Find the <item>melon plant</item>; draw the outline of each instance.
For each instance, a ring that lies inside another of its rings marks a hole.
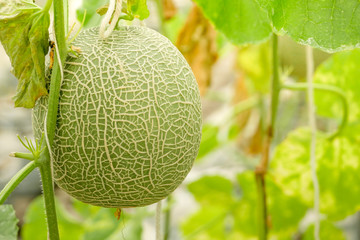
[[[177,188],[189,172],[198,153],[201,135],[201,105],[198,87],[192,71],[184,58],[168,39],[151,29],[138,26],[122,26],[105,39],[99,38],[99,28],[93,28],[82,31],[72,45],[80,49],[79,54],[67,56],[64,68],[64,77],[61,86],[57,122],[52,150],[54,180],[58,186],[77,199],[90,204],[105,207],[115,207],[119,208],[145,206],[156,202],[164,198]],[[43,129],[48,100],[46,96],[37,101],[33,111],[33,125],[35,136],[40,139]]]

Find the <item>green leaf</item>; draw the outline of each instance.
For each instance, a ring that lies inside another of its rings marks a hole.
[[[97,26],[100,24],[102,15],[106,14],[108,7],[108,1],[102,0],[85,0],[82,5],[76,12],[78,21],[82,22],[86,10],[86,15],[84,23],[84,27],[87,28]],[[123,2],[122,7],[122,11],[123,15],[119,19],[131,20],[135,17],[143,20],[149,17],[149,11],[147,7],[146,0],[128,0],[127,2]]]
[[[45,211],[44,202],[41,196],[32,201],[25,215],[24,224],[22,230],[22,238],[25,240],[42,240],[47,239],[47,231]],[[56,207],[58,223],[60,238],[66,240],[74,240],[81,239],[82,234],[84,231],[83,222],[79,219],[77,219],[66,211],[64,207],[58,202],[56,202]]]
[[[257,45],[250,45],[241,49],[240,50],[238,56],[238,62],[241,69],[246,75],[255,91],[260,93],[265,94],[269,92],[270,81],[272,73],[271,54],[271,50],[270,45],[268,40],[267,42]]]
[[[226,225],[225,221],[228,213],[228,211],[221,208],[214,206],[209,207],[204,207],[194,214],[184,222],[181,226],[182,231],[185,239],[191,239],[212,240],[225,239],[229,239],[225,233]]]
[[[278,239],[289,239],[297,232],[299,223],[303,218],[308,210],[308,206],[298,198],[287,194],[276,184],[276,175],[273,179],[270,175],[266,179],[266,185],[267,197],[268,211],[271,221],[271,229],[270,234],[279,237]]]
[[[334,54],[317,68],[314,77],[314,82],[327,84],[336,86],[342,89],[346,94],[349,105],[349,121],[358,121],[360,118],[360,81],[357,80],[360,78],[360,69],[358,65],[360,61],[360,52],[359,48],[354,50]],[[323,116],[338,119],[342,117],[343,106],[341,100],[333,94],[321,91],[315,91],[315,100],[317,108],[317,113]]]
[[[0,3],[0,40],[7,54],[10,58],[13,68],[12,72],[17,77],[19,81],[16,94],[13,98],[15,102],[15,107],[19,107],[32,108],[39,97],[47,94],[45,79],[45,56],[48,51],[48,30],[50,19],[48,13],[43,11],[30,0],[22,0],[6,1],[2,0]]]
[[[220,176],[205,176],[187,186],[188,188],[200,205],[200,210],[195,213],[182,224],[181,228],[186,238],[191,239],[215,240],[220,239],[232,239],[230,234],[233,234],[232,227],[233,217],[232,212],[234,209],[236,198],[236,193],[234,190],[234,184],[227,178]]]
[[[99,210],[95,213],[97,214],[87,216],[87,217],[83,216],[84,221],[83,223],[85,230],[83,237],[85,239],[92,240],[105,239],[109,237],[117,229],[121,226],[119,222],[117,219],[114,215],[115,209],[99,208]],[[88,207],[92,208],[94,206],[88,206]]]
[[[233,201],[232,197],[233,185],[230,180],[220,176],[205,176],[197,181],[190,183],[188,186],[189,191],[194,195],[195,199],[203,205],[207,205],[211,206],[215,203],[226,206],[232,203]]]
[[[82,22],[86,10],[86,15],[83,27],[86,28],[97,26],[100,24],[102,18],[98,13],[97,15],[97,10],[101,7],[107,4],[109,2],[106,0],[84,0],[86,1],[82,1],[82,4],[79,9],[76,10],[76,12],[77,18],[79,22]]]
[[[18,220],[15,214],[15,212],[12,206],[13,205],[0,205],[0,240],[15,240],[17,239],[18,231],[18,225],[17,227]]]
[[[128,13],[141,20],[143,20],[149,17],[149,11],[147,7],[146,0],[128,0],[127,3]]]
[[[186,220],[182,225],[182,229],[183,233],[187,239],[201,239],[205,240],[220,239],[257,239],[258,229],[258,201],[257,188],[255,180],[255,175],[253,171],[245,171],[237,176],[237,185],[225,177],[217,176],[205,176],[194,182],[188,186],[190,191],[200,205],[200,209]],[[272,229],[271,227],[269,234],[273,239],[291,239],[291,237],[297,230],[299,223],[304,216],[308,208],[301,200],[296,197],[285,194],[281,188],[276,184],[272,178],[268,177],[266,180],[266,190],[268,198],[268,209],[271,220]]]
[[[107,5],[102,6],[96,10],[96,13],[101,16],[105,15],[108,10],[109,4],[105,4]]]
[[[271,220],[271,227],[269,230],[269,235],[271,239],[290,239],[297,230],[299,223],[305,215],[308,208],[305,204],[295,197],[287,195],[277,184],[274,178],[269,176],[265,179],[266,183],[267,205],[269,217]],[[258,196],[254,171],[245,171],[237,176],[237,179],[242,191],[242,197],[235,209],[234,215],[236,231],[240,233],[242,237],[237,239],[248,239],[252,237],[256,239],[259,230],[258,219]]]
[[[142,225],[143,219],[150,215],[146,208],[139,208],[130,214],[123,211],[119,221],[114,215],[115,209],[111,208],[103,208],[86,204],[76,200],[71,204],[67,204],[66,210],[62,202],[56,201],[56,207],[60,236],[62,240],[76,240],[80,239],[93,240],[104,239],[108,240],[123,239],[124,236],[129,239],[141,239]],[[25,216],[25,222],[22,231],[22,238],[25,240],[42,240],[47,238],[47,233],[44,203],[42,197],[37,197],[30,205]]]
[[[142,223],[144,219],[151,215],[146,208],[137,208],[129,214],[126,210],[122,210],[121,217],[119,221],[114,215],[116,209],[112,208],[103,208],[86,204],[76,200],[74,200],[73,206],[75,210],[82,219],[82,224],[84,231],[81,239],[92,240],[104,239],[108,240],[123,239],[123,238],[130,239],[141,239],[142,229]]]
[[[317,174],[320,186],[320,208],[322,214],[326,214],[328,219],[334,221],[340,220],[349,215],[353,214],[360,209],[360,204],[357,197],[360,196],[360,186],[356,183],[360,182],[360,151],[359,147],[360,141],[360,124],[347,127],[343,134],[330,142],[324,134],[318,133],[317,138],[316,156],[317,162]],[[271,174],[275,176],[276,182],[287,195],[297,198],[309,206],[309,208],[313,206],[313,189],[309,159],[309,150],[311,135],[309,130],[301,128],[291,133],[282,143],[277,146],[271,165]]]
[[[327,221],[321,221],[320,230],[320,238],[323,239],[328,239],[345,240],[347,239],[343,231],[342,231],[338,228],[331,222]],[[302,239],[305,240],[314,240],[314,225],[309,226],[304,234]]]
[[[272,32],[267,15],[264,11],[263,12],[255,1],[256,0],[239,0],[235,1],[231,0],[218,1],[200,0],[194,0],[202,10],[205,16],[213,23],[217,30],[224,34],[232,43],[241,45],[261,42],[269,38]]]
[[[239,232],[241,232],[244,236],[240,239],[249,239],[251,236],[254,237],[258,234],[258,219],[257,201],[258,203],[257,195],[255,179],[255,175],[253,171],[247,171],[242,173],[237,176],[237,180],[242,192],[242,196],[234,212],[234,224]]]
[[[360,47],[360,10],[359,6],[360,2],[356,0],[337,1],[331,0],[284,0],[280,1],[272,0],[257,0],[260,5],[267,11],[272,23],[273,29],[281,34],[287,34],[297,42],[321,49],[328,52],[333,52]]]
[[[204,126],[202,128],[202,136],[199,151],[197,157],[197,159],[199,159],[205,156],[215,149],[220,145],[217,136],[219,132],[219,127],[217,126],[212,125],[208,124],[204,124]]]

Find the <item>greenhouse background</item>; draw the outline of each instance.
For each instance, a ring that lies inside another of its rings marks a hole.
[[[266,0],[236,1],[224,1],[220,7],[212,1],[168,0],[147,0],[150,18],[122,24],[144,25],[165,35],[183,54],[193,71],[200,89],[203,121],[200,149],[192,169],[182,184],[167,198],[162,201],[161,229],[163,239],[172,240],[191,239],[208,240],[257,239],[262,224],[259,220],[259,191],[256,181],[256,174],[268,142],[268,123],[270,119],[272,84],[274,73],[273,31],[277,30],[278,72],[282,87],[277,108],[269,150],[269,168],[265,176],[268,217],[266,221],[268,239],[314,239],[314,225],[317,221],[314,206],[313,180],[311,176],[310,153],[312,138],[312,130],[309,126],[309,109],[306,83],[309,67],[306,56],[307,43],[312,46],[314,74],[313,81],[316,118],[316,149],[317,173],[320,189],[320,239],[336,240],[341,239],[360,240],[360,120],[359,78],[360,74],[360,50],[354,47],[360,46],[360,13],[354,0],[333,8],[334,14],[330,21],[333,25],[331,38],[328,42],[321,37],[321,27],[327,25],[314,16],[315,27],[299,31],[300,20],[276,30],[277,19],[267,20],[266,14],[257,4]],[[115,210],[88,205],[72,198],[59,188],[55,186],[60,237],[65,240],[90,239],[101,239],[152,240],[156,237],[155,204],[146,207],[123,209],[119,220],[114,216]],[[32,139],[31,109],[15,108],[12,98],[16,94],[17,79],[11,73],[11,62],[1,46],[0,58],[0,190],[29,160],[11,158],[8,153],[25,151],[16,134]],[[20,230],[18,239],[31,240],[47,240],[46,226],[39,170],[34,170],[16,189],[5,202],[14,206]],[[78,29],[86,11],[83,29],[99,25],[102,17],[96,13],[97,9],[106,4],[106,0],[69,0],[69,23]],[[330,18],[322,7],[317,13],[315,3],[307,18],[317,15],[326,19]],[[238,22],[231,9],[232,3],[234,9],[240,9],[243,16]],[[346,26],[346,20],[353,9],[351,23]],[[307,34],[315,34],[306,41],[300,39]],[[334,31],[342,27],[348,35]],[[45,0],[35,2],[44,7]],[[237,35],[234,29],[245,32]]]

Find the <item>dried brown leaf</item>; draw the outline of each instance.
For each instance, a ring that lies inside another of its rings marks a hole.
[[[206,93],[211,81],[211,77],[212,67],[218,57],[216,43],[216,33],[214,29],[207,19],[203,15],[200,9],[194,4],[186,21],[177,38],[176,45],[185,57],[192,69],[197,80],[200,89],[200,93],[202,96]]]
[[[177,9],[173,1],[174,0],[162,0],[163,9],[164,17],[165,20],[169,20],[175,16],[177,12]]]

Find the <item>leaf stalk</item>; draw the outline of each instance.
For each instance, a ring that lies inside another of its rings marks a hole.
[[[2,190],[0,193],[0,205],[3,204],[10,194],[10,193],[14,191],[14,190],[19,184],[21,182],[37,167],[37,163],[34,161],[32,161],[30,162],[13,176],[12,178],[6,185]]]

